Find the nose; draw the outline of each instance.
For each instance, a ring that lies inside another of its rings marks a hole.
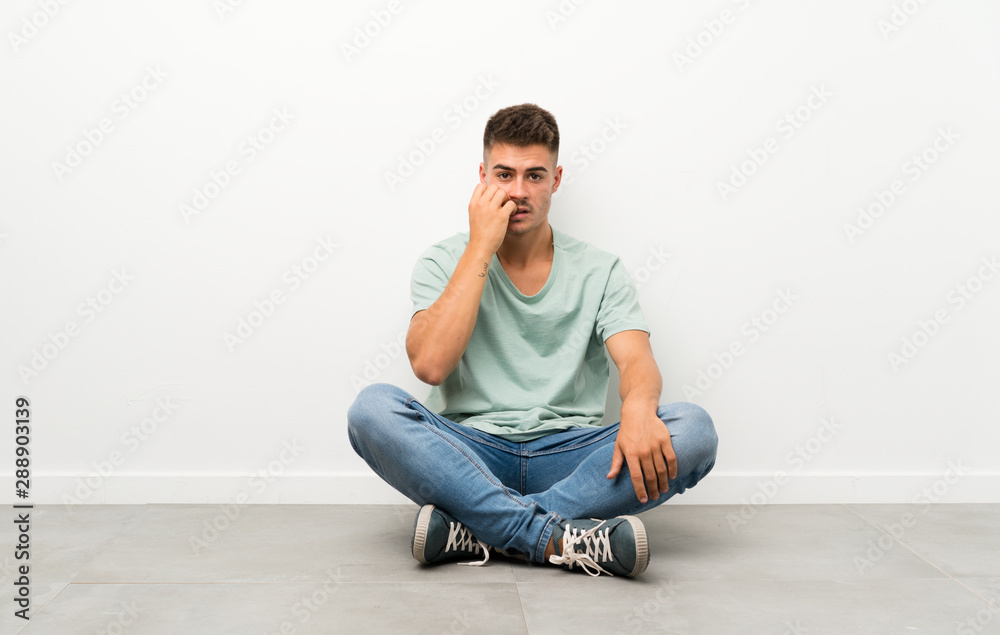
[[[516,202],[522,201],[526,196],[526,191],[524,179],[520,177],[511,180],[506,189],[507,195]]]

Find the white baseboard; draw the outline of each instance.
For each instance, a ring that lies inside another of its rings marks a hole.
[[[27,501],[14,498],[14,479],[6,475],[0,478],[4,504],[144,504],[149,503],[236,504],[405,504],[411,502],[371,473],[342,473],[275,476],[270,481],[239,475],[200,474],[180,475],[141,474],[115,474],[105,478],[93,473],[86,475],[33,475],[30,497]],[[671,500],[669,504],[721,504],[738,505],[836,503],[1000,503],[1000,474],[958,473],[947,471],[938,473],[886,474],[814,474],[800,473],[776,477],[772,474],[714,472],[695,487]]]

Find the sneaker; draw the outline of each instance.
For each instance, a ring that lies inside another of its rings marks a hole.
[[[412,552],[415,559],[424,564],[429,564],[457,560],[466,560],[483,557],[482,561],[470,562],[458,562],[464,565],[481,566],[489,560],[489,547],[474,537],[466,527],[445,511],[429,504],[423,506],[417,515],[412,543]]]
[[[597,576],[601,573],[634,577],[646,569],[649,559],[647,536],[642,522],[634,516],[623,516],[608,520],[588,519],[565,520],[553,529],[552,537],[557,553],[549,557],[551,563],[564,566],[568,571],[578,565],[591,576]]]

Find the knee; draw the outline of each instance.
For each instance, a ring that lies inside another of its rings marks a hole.
[[[711,468],[714,464],[716,458],[718,446],[718,435],[712,418],[704,408],[695,404],[686,402],[671,404],[676,410],[674,414],[678,418],[683,420],[687,436],[693,441],[693,446],[697,448],[699,462]]]
[[[371,426],[385,420],[388,414],[394,409],[394,405],[405,401],[410,395],[405,391],[391,384],[385,383],[376,383],[365,387],[357,395],[347,412],[348,432],[353,444],[355,436],[369,430]]]

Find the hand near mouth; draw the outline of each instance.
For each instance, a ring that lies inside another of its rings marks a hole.
[[[496,252],[502,244],[506,234],[508,223],[513,215],[520,211],[515,202],[511,200],[505,191],[494,184],[487,185],[480,183],[476,187],[469,205],[470,243],[480,245],[487,249],[492,253]]]

